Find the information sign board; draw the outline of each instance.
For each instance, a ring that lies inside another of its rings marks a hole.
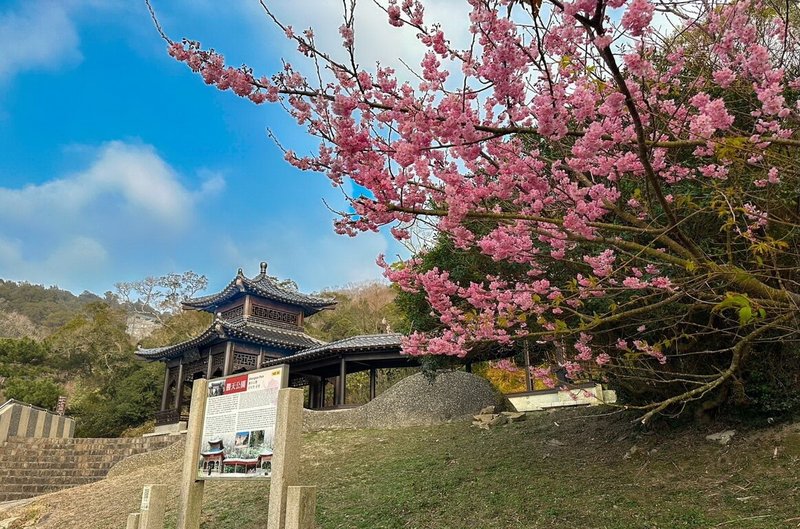
[[[278,394],[278,390],[288,385],[288,366],[281,366],[243,373],[222,378],[209,380],[198,468],[197,479],[248,479],[269,478],[271,474]]]

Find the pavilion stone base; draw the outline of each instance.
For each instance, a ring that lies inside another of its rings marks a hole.
[[[159,435],[174,434],[182,433],[186,432],[187,428],[187,422],[181,421],[177,423],[161,425],[155,426],[153,433],[143,435],[146,437]]]
[[[609,404],[616,402],[616,393],[612,390],[605,390],[601,384],[589,384],[572,389],[562,391],[558,389],[506,395],[506,397],[518,412],[539,411],[550,408],[577,406]]]

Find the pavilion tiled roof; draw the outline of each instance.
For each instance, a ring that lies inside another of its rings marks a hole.
[[[197,337],[175,345],[148,349],[140,349],[135,353],[145,360],[165,360],[177,357],[188,350],[202,346],[226,337],[237,339],[251,343],[278,347],[296,351],[318,346],[324,344],[321,340],[311,337],[300,330],[242,322],[233,322],[217,319],[212,325]]]
[[[383,334],[363,335],[351,337],[329,343],[325,343],[305,349],[286,357],[265,362],[261,367],[283,364],[291,364],[295,362],[334,356],[346,352],[386,351],[388,350],[400,352],[403,335],[398,333]]]
[[[219,293],[184,301],[182,305],[186,308],[211,312],[236,296],[245,293],[251,294],[278,302],[301,307],[306,316],[312,315],[324,309],[335,305],[336,301],[332,299],[308,295],[279,285],[276,281],[266,274],[267,267],[266,263],[261,263],[261,273],[253,278],[247,278],[240,269],[234,279]]]

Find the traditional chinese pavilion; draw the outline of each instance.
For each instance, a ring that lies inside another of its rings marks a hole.
[[[346,402],[346,377],[348,373],[370,370],[370,398],[376,397],[376,369],[417,365],[414,359],[401,354],[399,334],[362,335],[327,343],[306,334],[303,329],[304,320],[323,310],[335,308],[336,300],[304,294],[283,286],[267,275],[267,263],[261,263],[260,273],[252,278],[246,277],[240,268],[234,279],[219,293],[186,301],[182,304],[186,309],[201,310],[215,314],[213,323],[199,336],[175,345],[152,349],[139,349],[136,354],[145,360],[165,362],[166,370],[160,411],[156,413],[156,426],[176,425],[187,419],[192,381],[201,378],[214,378],[282,364],[288,364],[290,385],[294,387],[308,386],[307,408],[343,407]],[[329,403],[325,399],[327,383],[333,383],[333,401]]]

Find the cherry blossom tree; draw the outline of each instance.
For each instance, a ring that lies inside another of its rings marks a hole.
[[[642,409],[642,422],[741,383],[741,372],[771,348],[794,345],[798,333],[800,222],[800,182],[797,163],[800,78],[797,4],[766,0],[468,0],[470,44],[455,47],[435,20],[427,20],[423,0],[389,0],[380,5],[391,29],[412,34],[425,54],[411,81],[399,80],[396,68],[382,63],[368,69],[357,62],[353,0],[343,1],[342,52],[319,49],[312,30],[297,32],[276,17],[266,1],[260,2],[266,14],[318,72],[309,78],[289,62],[271,77],[225,64],[222,54],[192,41],[168,42],[168,52],[212,85],[257,103],[279,103],[320,142],[318,151],[305,155],[286,150],[285,159],[299,169],[324,173],[338,187],[351,180],[369,192],[351,198],[335,229],[347,236],[388,227],[398,240],[408,240],[417,226],[430,226],[461,250],[475,250],[518,271],[467,282],[455,281],[447,269],[420,267],[420,255],[398,264],[379,258],[387,277],[403,290],[422,291],[443,327],[436,333],[412,333],[404,343],[406,353],[464,357],[476,343],[533,340],[552,344],[571,377],[589,376],[637,380],[644,389],[627,406]]]

